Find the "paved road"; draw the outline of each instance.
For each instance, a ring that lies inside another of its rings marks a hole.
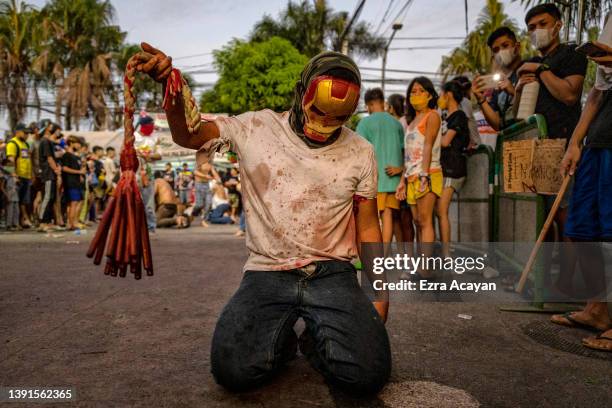
[[[221,309],[238,285],[246,252],[243,240],[233,236],[233,227],[212,227],[207,230],[199,227],[181,231],[160,231],[152,237],[156,275],[141,281],[107,277],[84,256],[91,234],[80,236],[64,233],[47,236],[33,233],[0,234],[0,386],[76,386],[78,402],[69,406],[102,406],[287,407],[450,407],[460,406],[529,407],[602,406],[612,397],[612,360],[577,355],[540,344],[525,334],[524,327],[546,321],[547,315],[500,312],[494,305],[446,303],[393,304],[388,324],[394,361],[391,383],[378,398],[362,401],[351,400],[330,390],[301,357],[291,363],[276,381],[259,391],[233,396],[217,386],[209,373],[209,346],[216,319]],[[584,331],[560,330],[558,336],[568,344],[577,344]],[[457,318],[459,313],[474,316],[471,320]]]

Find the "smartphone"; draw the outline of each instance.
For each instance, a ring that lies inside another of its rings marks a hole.
[[[486,75],[481,76],[478,80],[479,85],[480,85],[482,90],[484,90],[495,89],[500,81],[503,79],[502,75],[498,73],[494,74]]]
[[[576,51],[581,53],[590,57],[602,57],[608,55],[607,51],[601,48],[595,44],[593,42],[589,41],[577,47]]]

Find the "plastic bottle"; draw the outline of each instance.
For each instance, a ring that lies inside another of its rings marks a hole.
[[[540,86],[539,82],[535,81],[525,85],[522,90],[520,102],[519,107],[517,114],[517,119],[521,120],[526,118],[534,114],[536,105],[538,98]]]

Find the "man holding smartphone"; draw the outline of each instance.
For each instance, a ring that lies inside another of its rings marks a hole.
[[[500,27],[489,36],[487,43],[490,48],[496,64],[504,72],[504,77],[499,82],[490,99],[485,98],[486,85],[483,80],[484,77],[479,76],[475,77],[472,89],[474,94],[486,120],[492,128],[498,131],[508,126],[513,117],[512,113],[512,109],[515,93],[515,86],[518,80],[517,70],[522,64],[520,49],[521,47],[520,43],[517,39],[516,35],[509,27]]]

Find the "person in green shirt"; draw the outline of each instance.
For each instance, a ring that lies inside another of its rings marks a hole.
[[[400,180],[400,176],[403,170],[403,163],[402,150],[404,146],[404,130],[399,121],[385,111],[384,95],[380,87],[367,90],[364,97],[369,115],[361,120],[358,125],[356,131],[373,145],[377,161],[378,173],[378,188],[377,201],[378,209],[382,222],[382,234],[384,243],[391,243],[394,229],[399,230],[398,212],[401,205],[395,196],[395,191]]]

